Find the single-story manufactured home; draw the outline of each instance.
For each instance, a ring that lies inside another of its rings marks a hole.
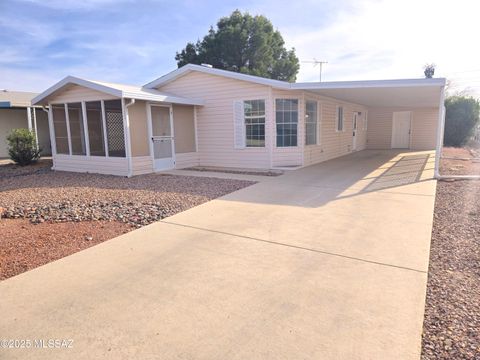
[[[33,130],[36,134],[37,145],[42,149],[42,155],[51,155],[50,137],[48,125],[48,117],[47,112],[43,111],[40,107],[31,105],[31,100],[39,93],[12,91],[4,89],[0,91],[0,158],[8,158],[7,136],[13,129],[26,128]]]
[[[185,168],[197,166],[257,169],[295,168],[306,166],[365,149],[395,149],[434,150],[439,143],[442,128],[445,79],[422,79],[334,82],[291,83],[217,69],[207,66],[189,64],[173,71],[143,86],[133,86],[67,77],[34,98],[32,104],[48,108],[54,170],[100,173],[129,176],[176,168]]]

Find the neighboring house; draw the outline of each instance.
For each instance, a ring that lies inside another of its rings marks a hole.
[[[32,100],[34,105],[49,106],[54,168],[60,170],[103,173],[128,176],[168,169],[204,166],[262,169],[302,167],[365,149],[386,149],[397,148],[417,150],[432,150],[437,146],[437,125],[442,124],[444,79],[389,80],[341,82],[290,83],[190,64],[169,73],[141,87],[101,82],[67,77]]]
[[[39,107],[35,107],[31,105],[31,101],[38,93],[12,91],[6,90],[0,90],[0,158],[4,158],[8,157],[7,143],[6,139],[11,130],[18,128],[27,128],[35,131],[37,135],[37,140],[38,144],[42,149],[42,155],[51,155],[50,137],[48,125],[48,114]]]

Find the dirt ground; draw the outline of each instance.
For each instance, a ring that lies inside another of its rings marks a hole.
[[[44,223],[36,225],[24,219],[0,219],[0,280],[13,276],[98,244],[134,229],[130,225],[118,222],[98,221],[71,222],[59,223]]]
[[[422,355],[422,360],[441,359],[480,359],[480,221],[480,180],[457,180],[455,181],[438,181],[437,189],[432,236],[424,325]],[[465,152],[455,151],[463,155]]]
[[[151,223],[250,185],[255,182],[229,179],[202,177],[152,174],[137,176],[130,178],[104,175],[57,172],[51,170],[51,164],[47,159],[32,166],[20,167],[12,164],[0,165],[0,280],[13,276],[112,238],[131,230]]]
[[[442,151],[442,159],[440,167],[440,173],[443,175],[480,175],[480,157],[477,149],[471,148],[462,148],[444,147]]]

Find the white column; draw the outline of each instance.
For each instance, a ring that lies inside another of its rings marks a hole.
[[[52,105],[50,104],[49,103],[48,114],[49,130],[51,143],[51,147],[52,157],[53,157],[57,154],[56,149],[56,144],[53,119],[53,114]]]
[[[90,149],[89,136],[87,119],[86,106],[85,102],[83,100],[81,103],[82,110],[83,126],[85,138],[86,156],[90,156]]]
[[[109,158],[108,140],[106,124],[105,108],[103,99],[102,101],[101,99],[101,113],[103,129],[104,145],[105,156]]]
[[[71,139],[70,126],[69,119],[68,108],[67,104],[64,104],[65,114],[66,124],[67,132],[67,136],[69,151],[69,155],[72,155],[72,146]]]

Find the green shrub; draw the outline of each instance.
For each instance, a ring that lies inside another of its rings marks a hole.
[[[37,161],[40,157],[41,149],[37,147],[36,140],[36,136],[34,132],[24,128],[18,129],[13,129],[7,138],[8,146],[8,150],[10,158],[16,163],[22,166],[28,165]]]
[[[474,130],[479,121],[480,105],[479,101],[471,97],[463,96],[452,96],[445,100],[446,115],[445,122],[444,145],[458,147],[464,146],[471,138]]]

